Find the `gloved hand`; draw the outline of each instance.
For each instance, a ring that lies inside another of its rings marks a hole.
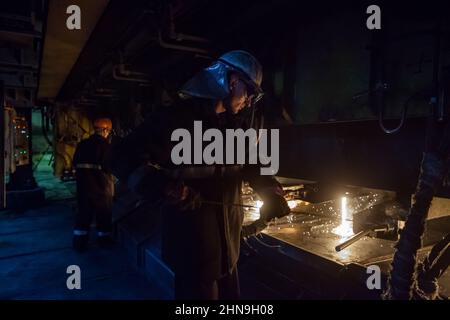
[[[187,186],[182,183],[171,183],[166,186],[165,191],[166,197],[168,202],[173,205],[177,206],[180,210],[184,211],[189,210],[194,210],[200,208],[202,204],[202,198],[200,194],[193,189]]]
[[[290,209],[285,198],[281,195],[275,193],[268,196],[264,199],[264,203],[260,210],[260,219],[266,223],[275,218],[280,218],[289,214],[290,213]]]
[[[260,219],[259,219],[247,225],[243,225],[241,231],[241,238],[245,239],[251,236],[259,234],[262,230],[264,230],[267,226],[266,222]]]

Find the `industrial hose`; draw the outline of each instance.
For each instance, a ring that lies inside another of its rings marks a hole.
[[[396,246],[396,250],[391,266],[392,268],[390,277],[388,281],[388,288],[383,297],[384,299],[407,300],[412,299],[416,281],[415,277],[417,253],[422,244],[422,238],[425,228],[425,222],[432,199],[438,188],[442,185],[447,169],[446,159],[434,153],[425,153],[422,162],[420,175],[413,201],[414,201],[399,240]]]
[[[420,263],[417,269],[417,287],[420,291],[420,295],[427,298],[431,298],[436,297],[439,289],[437,281],[446,270],[450,263],[450,232],[443,239],[433,246],[430,252],[421,264]]]

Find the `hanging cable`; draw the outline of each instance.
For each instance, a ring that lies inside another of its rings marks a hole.
[[[408,110],[410,102],[415,98],[423,94],[424,90],[417,92],[407,98],[402,107],[401,117],[398,126],[392,129],[388,129],[384,124],[384,108],[383,103],[379,104],[379,115],[378,119],[380,127],[384,132],[388,134],[392,134],[397,132],[401,129],[404,124]]]

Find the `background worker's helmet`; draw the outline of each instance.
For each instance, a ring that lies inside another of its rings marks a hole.
[[[94,128],[97,129],[107,129],[112,130],[112,123],[111,119],[107,118],[97,118],[94,122]]]
[[[230,94],[230,90],[228,80],[228,76],[230,72],[234,72],[238,73],[257,96],[253,101],[255,102],[261,98],[263,94],[261,87],[262,79],[262,66],[254,56],[245,51],[240,50],[236,50],[225,53],[209,66],[198,73],[183,86],[179,93],[181,97],[195,97],[211,99],[223,99]]]

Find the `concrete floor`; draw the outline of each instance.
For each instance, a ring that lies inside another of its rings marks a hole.
[[[73,220],[75,207],[73,182],[62,182],[53,176],[46,156],[41,162],[35,175],[39,185],[45,189],[47,202],[45,206],[21,213],[6,211],[0,211],[0,299],[23,299],[42,300],[65,299],[69,300],[84,299],[131,299],[135,300],[148,299],[161,299],[161,294],[147,280],[132,267],[124,249],[118,246],[111,249],[100,249],[93,244],[87,252],[80,254],[73,251],[71,245]],[[70,275],[66,273],[69,265],[78,265],[81,270],[81,289],[68,290],[66,283],[67,279]]]

